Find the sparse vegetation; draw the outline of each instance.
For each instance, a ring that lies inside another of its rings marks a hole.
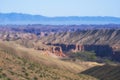
[[[96,55],[94,54],[96,53],[90,52],[78,52],[74,53],[71,53],[70,57],[74,60],[77,59],[87,61],[96,61],[97,59]]]
[[[69,54],[71,58],[70,57],[70,61],[72,58],[72,61],[91,61],[100,63],[113,64],[118,62],[114,61],[113,61],[111,57],[103,57],[95,56],[97,55],[93,52],[89,52],[85,51],[86,52],[79,52],[71,53],[73,52],[69,53]]]
[[[57,67],[55,69],[55,67],[50,65],[46,65],[42,63],[41,64],[33,61],[26,58],[25,60],[24,56],[22,59],[22,57],[18,57],[17,55],[13,55],[17,53],[15,53],[13,54],[12,50],[9,54],[9,49],[5,51],[0,48],[1,49],[0,52],[0,80],[17,80],[15,79],[20,80],[49,80],[47,79],[52,80],[97,80],[96,78],[86,75],[79,74],[71,72],[66,69],[62,69],[61,67],[61,69]],[[59,64],[63,64],[62,62]],[[6,50],[8,48],[7,46]],[[69,68],[69,65],[68,66]]]

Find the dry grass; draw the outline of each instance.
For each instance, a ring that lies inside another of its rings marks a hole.
[[[82,62],[78,64],[72,62],[64,61],[63,61],[58,58],[54,58],[46,55],[42,55],[48,52],[46,52],[35,50],[32,48],[26,48],[17,44],[16,44],[13,42],[4,42],[4,44],[1,40],[0,44],[5,46],[4,47],[9,52],[13,54],[18,56],[19,57],[27,59],[31,61],[38,62],[36,63],[43,64],[49,66],[55,67],[66,70],[76,73],[83,71],[94,66],[100,65],[100,64],[93,62]],[[4,46],[0,46],[1,47],[2,47]]]
[[[51,58],[47,56],[40,55],[40,53],[38,53],[32,49],[29,50],[29,52],[27,48],[23,48],[15,44],[11,43],[6,43],[8,42],[2,43],[0,41],[0,80],[49,80],[47,79],[52,80],[96,80],[96,79],[92,77],[87,75],[83,75],[81,74],[79,75],[75,73],[71,73],[74,71],[77,72],[77,70],[81,70],[82,68],[78,65],[73,63],[61,61],[59,59]],[[10,44],[12,45],[10,48]],[[36,55],[39,54],[38,56]],[[45,64],[47,65],[44,65]],[[75,68],[77,69],[74,69]]]

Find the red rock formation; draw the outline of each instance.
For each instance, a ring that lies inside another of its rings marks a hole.
[[[63,57],[66,55],[64,54],[61,47],[59,46],[53,46],[52,49],[52,53],[53,53],[58,56]]]
[[[34,46],[34,49],[38,50],[52,53],[57,56],[61,57],[65,57],[65,54],[63,52],[61,47],[59,46],[50,46],[43,44],[39,44],[41,45],[36,46],[38,45]]]
[[[76,45],[75,50],[77,52],[84,51],[84,47],[85,46],[81,45],[76,44],[75,47]]]
[[[65,52],[71,51],[76,52],[84,51],[84,45],[74,44],[55,44],[49,43],[45,45],[57,46],[61,47],[61,50]]]

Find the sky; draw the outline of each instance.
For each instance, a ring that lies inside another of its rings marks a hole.
[[[54,16],[107,16],[120,17],[120,0],[0,0],[0,13],[9,13],[14,12],[21,13],[34,14],[53,17]]]

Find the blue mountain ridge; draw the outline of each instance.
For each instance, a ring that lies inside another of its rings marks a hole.
[[[72,24],[120,24],[120,18],[116,17],[111,17],[107,16],[101,17],[103,16],[80,16],[82,17],[78,16],[69,16],[65,17],[67,16],[57,17],[50,17],[39,15],[24,14],[22,13],[0,13],[0,24],[69,24],[67,25]]]

